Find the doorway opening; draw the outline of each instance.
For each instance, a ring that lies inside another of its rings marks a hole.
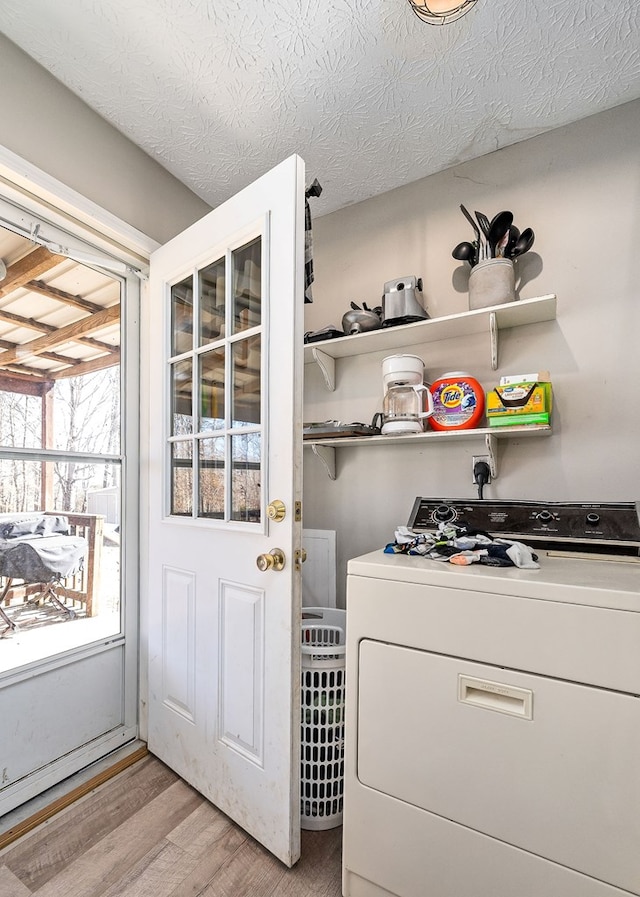
[[[124,260],[132,255],[99,233],[100,213],[92,230],[73,218],[61,228],[39,214],[62,217],[51,203],[41,208],[32,196],[12,202],[14,190],[9,184],[0,196],[0,548],[0,717],[13,738],[4,747],[0,776],[0,815],[15,809],[137,738],[138,472],[139,269]]]

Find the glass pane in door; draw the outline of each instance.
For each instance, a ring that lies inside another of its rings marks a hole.
[[[194,315],[193,300],[193,278],[190,277],[171,287],[171,355],[175,356],[191,350],[193,343],[193,319]]]
[[[225,259],[221,258],[199,271],[200,302],[199,317],[199,345],[203,346],[224,337],[225,331]]]
[[[225,375],[225,350],[222,346],[216,349],[203,353],[199,356],[200,366],[200,421],[199,430],[203,431],[221,429],[225,424],[225,391],[224,387]]]
[[[171,365],[171,385],[170,389],[172,406],[171,411],[171,435],[176,436],[191,434],[194,430],[193,423],[192,379],[193,371],[193,362],[188,359]]]
[[[231,415],[233,427],[242,427],[259,425],[261,420],[261,336],[257,335],[252,337],[234,342],[232,348],[232,374]]]
[[[176,441],[171,444],[171,514],[181,516],[191,516],[193,505],[193,476],[192,467],[193,451],[191,441]]]
[[[225,437],[216,437],[199,440],[199,516],[209,518],[224,519],[225,479]]]
[[[261,238],[257,238],[248,244],[232,252],[233,276],[233,320],[234,334],[252,327],[258,326],[261,322],[261,265],[262,243]]]
[[[259,523],[261,518],[261,436],[258,432],[244,434],[232,437],[232,458],[233,470],[231,487],[232,491],[232,520]]]

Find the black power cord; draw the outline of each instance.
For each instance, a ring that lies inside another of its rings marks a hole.
[[[473,471],[474,482],[478,485],[478,497],[481,501],[484,498],[483,493],[484,486],[490,481],[490,466],[484,461],[478,461],[474,464]]]

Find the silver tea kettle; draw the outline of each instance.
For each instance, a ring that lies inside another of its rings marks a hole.
[[[344,333],[349,335],[379,329],[382,325],[382,308],[369,309],[364,301],[361,309],[353,300],[350,304],[351,310],[344,314],[342,320],[342,326]]]

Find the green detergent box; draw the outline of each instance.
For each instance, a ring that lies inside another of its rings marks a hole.
[[[497,427],[531,425],[549,425],[552,407],[552,389],[549,372],[543,371],[530,374],[521,374],[502,377],[498,386],[487,393],[486,406],[486,415],[490,427]]]

